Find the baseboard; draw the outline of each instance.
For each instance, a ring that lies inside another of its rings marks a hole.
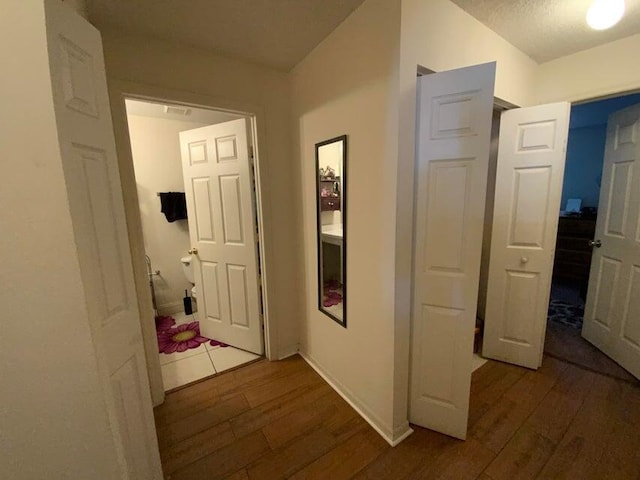
[[[399,444],[412,434],[414,431],[410,426],[408,420],[405,425],[404,425],[399,428],[395,429],[392,443],[390,441],[392,448]]]
[[[299,353],[299,346],[300,345],[296,344],[291,346],[280,349],[278,353],[278,360],[282,360],[295,355]]]
[[[303,351],[299,351],[300,355],[342,398],[368,423],[393,447],[397,445],[409,436],[413,431],[407,422],[406,427],[402,427],[399,432],[390,433],[389,431],[369,408],[365,405],[343,385],[324,370],[313,358]]]

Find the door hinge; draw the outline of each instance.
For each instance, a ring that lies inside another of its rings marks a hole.
[[[254,149],[252,145],[250,145],[249,148],[249,155],[251,159],[254,159]]]

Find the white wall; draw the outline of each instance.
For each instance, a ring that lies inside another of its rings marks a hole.
[[[124,108],[123,94],[131,93],[198,105],[212,104],[218,107],[255,114],[257,118],[258,153],[263,204],[267,283],[272,286],[267,307],[269,314],[271,335],[275,340],[273,355],[277,358],[298,351],[298,324],[300,316],[299,245],[300,228],[297,224],[298,188],[291,161],[290,85],[286,74],[260,66],[215,55],[211,53],[175,44],[127,34],[99,26],[103,35],[106,65],[125,201],[129,213],[127,219],[133,251],[139,299],[148,329],[153,320],[144,269],[144,247],[140,241],[141,228],[139,215],[130,212],[137,212],[137,199],[130,158]]]
[[[368,0],[348,18],[304,60],[292,72],[295,131],[298,148],[297,154],[301,176],[305,257],[305,314],[302,319],[301,350],[379,429],[388,439],[395,438],[392,420],[393,362],[393,323],[394,161],[392,155],[394,144],[393,118],[395,87],[394,79],[399,43],[400,1]],[[317,310],[317,288],[315,144],[342,134],[348,135],[347,184],[343,189],[347,198],[347,329],[344,328]]]
[[[119,479],[116,455],[101,389],[73,233],[54,117],[42,2],[4,2],[0,19],[0,30],[5,41],[0,42],[0,61],[4,68],[0,80],[0,91],[5,92],[0,118],[0,169],[2,180],[0,191],[0,258],[0,305],[0,462],[2,479],[25,480],[44,478],[75,479],[86,478]],[[16,44],[21,52],[16,56]]]
[[[637,60],[640,49],[640,33],[623,39],[557,59],[540,65],[537,76],[536,87],[536,93],[537,103],[547,103],[559,101],[577,101],[606,96],[622,92],[640,90],[640,64]]]
[[[180,153],[179,132],[204,126],[206,124],[176,120],[134,115],[128,115],[128,121],[144,241],[145,250],[151,259],[153,270],[161,270],[161,275],[153,278],[159,314],[166,315],[180,311],[183,307],[182,299],[186,288],[190,290],[192,285],[185,278],[179,258],[186,256],[190,246],[188,220],[180,220],[169,223],[161,212],[160,199],[157,192],[184,191],[181,157]]]

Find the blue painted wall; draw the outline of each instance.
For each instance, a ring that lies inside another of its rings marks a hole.
[[[597,207],[598,204],[606,135],[606,126],[609,114],[632,105],[640,103],[640,94],[634,94],[586,103],[572,106],[562,198],[560,209],[564,209],[568,198],[581,198],[583,207]]]
[[[568,198],[582,198],[582,207],[597,207],[598,203],[606,136],[606,124],[572,129],[569,132],[566,163],[561,205],[561,209],[565,209]]]

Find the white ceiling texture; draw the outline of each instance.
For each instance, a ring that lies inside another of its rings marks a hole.
[[[600,31],[593,30],[586,24],[585,17],[592,0],[451,0],[456,4],[536,61],[541,63],[616,40],[635,34],[640,33],[640,0],[626,0],[626,13],[622,20],[611,29]]]

